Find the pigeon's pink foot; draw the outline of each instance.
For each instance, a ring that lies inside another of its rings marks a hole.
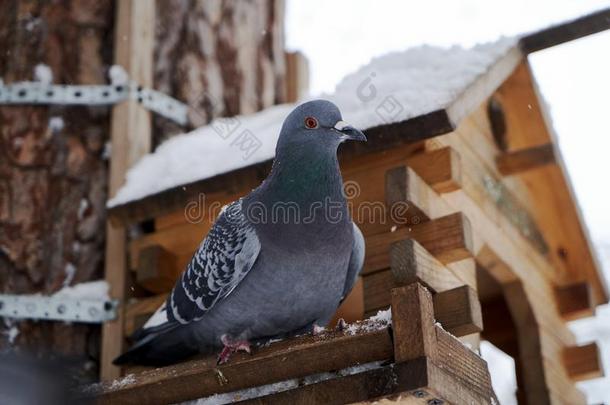
[[[217,361],[217,365],[223,364],[227,362],[232,354],[239,351],[243,351],[250,354],[251,352],[250,343],[246,340],[231,340],[226,334],[221,336],[221,340],[224,346],[221,352],[218,357]]]
[[[312,331],[312,335],[315,336],[319,335],[326,330],[325,329],[325,328],[314,323],[313,326]]]

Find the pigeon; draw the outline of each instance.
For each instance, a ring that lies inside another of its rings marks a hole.
[[[363,266],[365,249],[362,233],[352,221],[343,189],[343,183],[337,156],[338,145],[347,140],[366,141],[365,134],[343,121],[339,110],[331,101],[313,100],[297,106],[287,117],[282,126],[271,171],[261,185],[245,196],[225,207],[177,281],[166,301],[132,337],[133,346],[113,361],[118,365],[127,363],[158,366],[173,364],[199,353],[210,354],[219,350],[218,363],[225,363],[236,350],[250,352],[250,345],[307,333],[316,333],[330,322],[339,305],[353,287]]]

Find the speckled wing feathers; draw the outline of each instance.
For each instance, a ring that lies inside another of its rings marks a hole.
[[[260,248],[260,243],[254,229],[242,213],[241,199],[229,205],[221,214],[211,230],[194,255],[186,270],[178,281],[167,301],[167,313],[169,322],[176,321],[183,324],[198,320],[220,300],[229,295],[239,284],[249,272],[257,258]]]

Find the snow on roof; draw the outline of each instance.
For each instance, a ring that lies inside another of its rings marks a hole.
[[[325,94],[320,97],[334,102],[341,109],[344,120],[361,129],[407,120],[446,107],[460,94],[517,43],[515,38],[502,38],[495,42],[483,44],[467,49],[457,46],[446,48],[422,46],[378,57],[354,73],[347,76],[338,84],[333,94]],[[291,103],[272,107],[254,114],[219,120],[186,134],[173,137],[159,146],[154,153],[146,155],[127,172],[126,183],[108,203],[109,208],[152,195],[168,189],[211,177],[273,158],[276,143],[283,120],[294,107]],[[253,139],[260,146],[246,150],[247,156],[239,146],[246,138]]]

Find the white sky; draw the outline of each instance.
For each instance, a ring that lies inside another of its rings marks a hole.
[[[341,78],[367,63],[372,57],[422,44],[445,46],[457,44],[469,47],[476,43],[494,40],[503,35],[513,35],[534,30],[610,6],[610,1],[578,0],[520,0],[500,1],[478,0],[445,1],[363,0],[288,0],[286,25],[287,45],[289,49],[300,50],[309,58],[312,95],[332,91]],[[605,176],[610,173],[610,132],[608,123],[610,115],[610,32],[609,31],[530,55],[530,60],[543,95],[548,103],[561,150],[593,241],[604,264],[607,279],[610,272],[610,182]],[[580,341],[600,338],[602,351],[608,358],[610,350],[610,310],[607,306],[600,309],[596,321],[579,322],[576,331]],[[583,383],[590,403],[610,402],[610,379]]]

